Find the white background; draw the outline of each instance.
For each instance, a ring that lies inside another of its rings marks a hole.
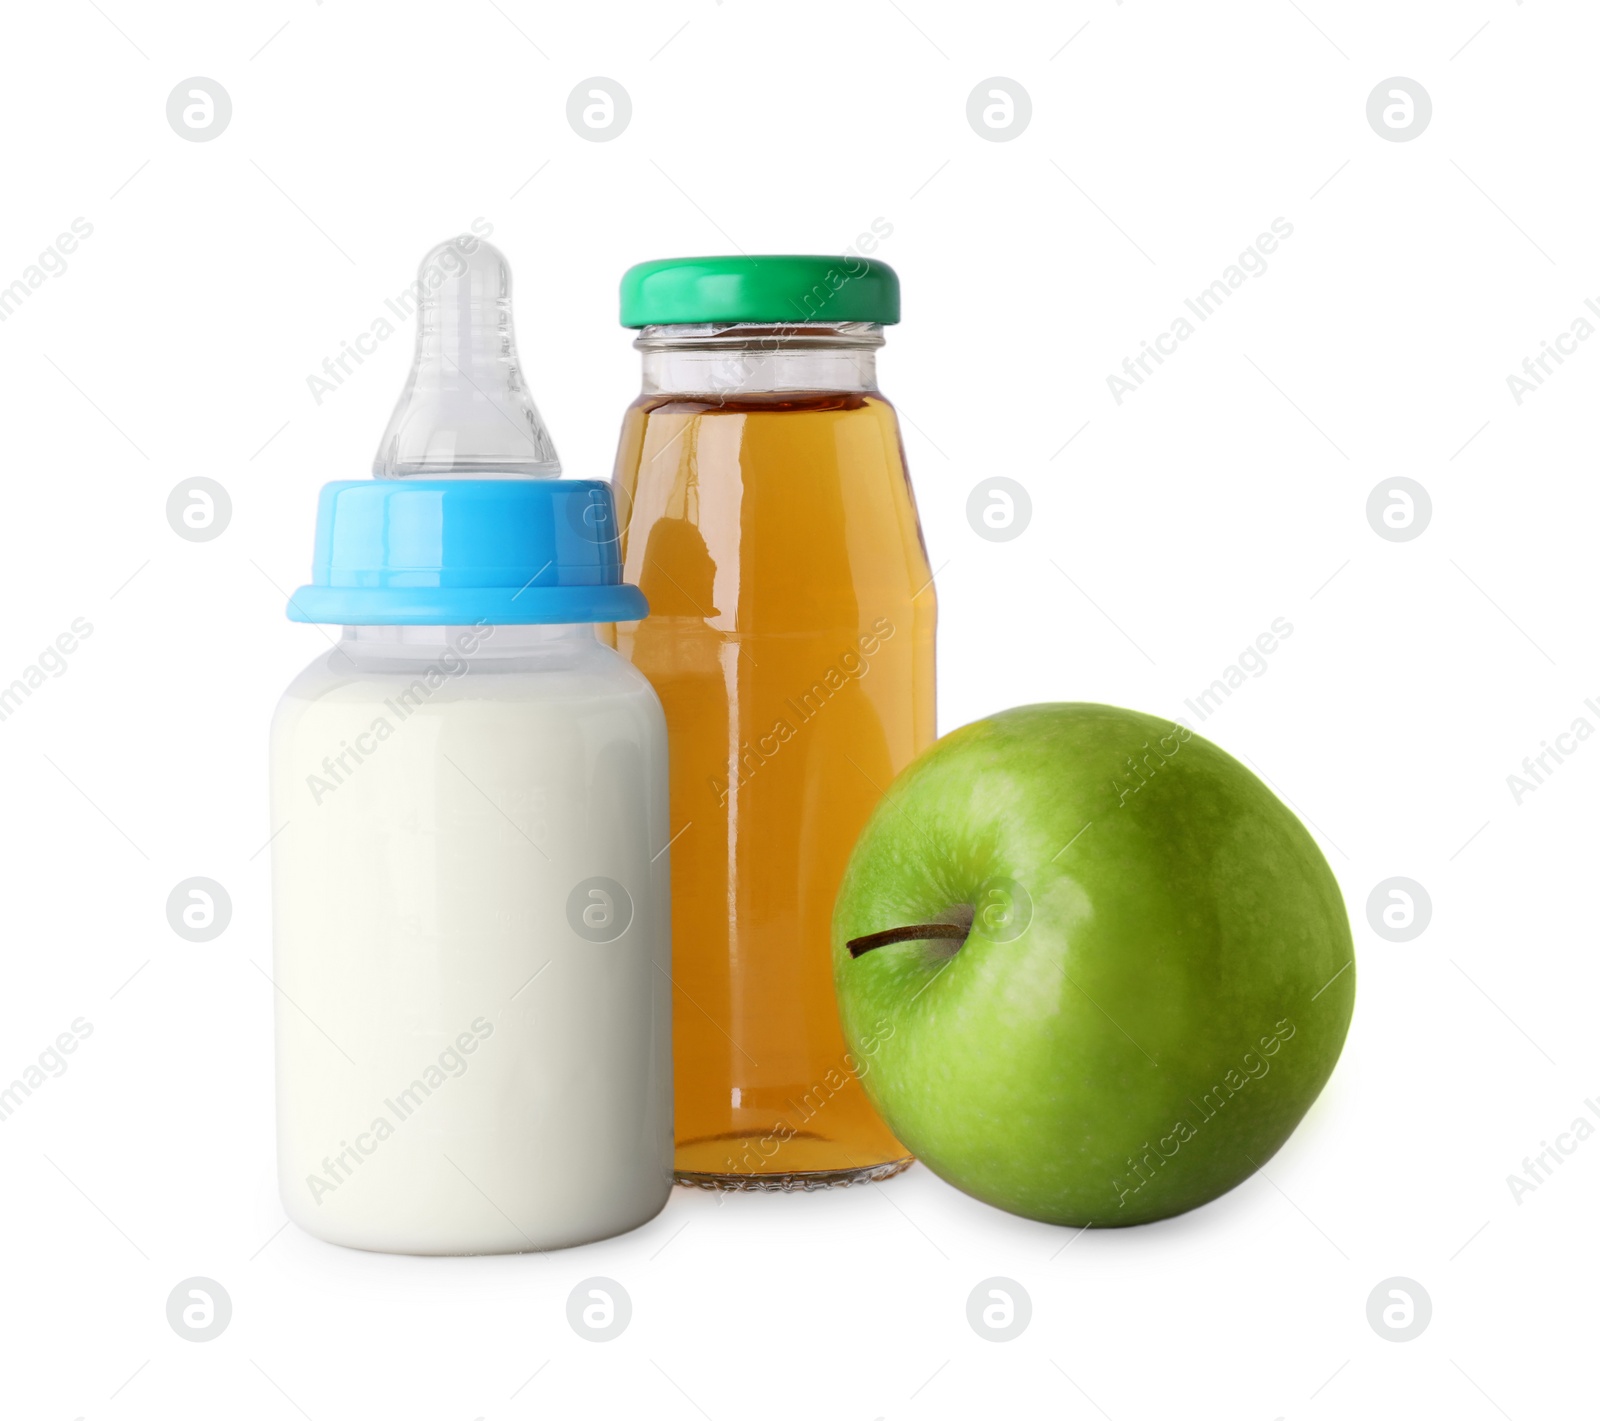
[[[78,616],[94,631],[0,729],[6,909],[0,1078],[22,1070],[79,1016],[94,1034],[0,1129],[5,1230],[0,1411],[24,1418],[681,1416],[1462,1417],[1534,1418],[1592,1405],[1597,1140],[1517,1203],[1506,1180],[1600,1095],[1592,889],[1595,739],[1517,804],[1505,778],[1600,697],[1593,631],[1595,341],[1517,405],[1505,378],[1600,298],[1600,217],[1593,191],[1600,19],[1578,1],[957,4],[537,3],[168,5],[70,0],[5,10],[3,286],[81,216],[94,233],[0,325],[6,483],[0,683],[20,674]],[[1098,699],[1174,716],[1279,616],[1294,634],[1200,730],[1258,767],[1314,827],[1351,905],[1361,977],[1354,1025],[1337,1074],[1267,1176],[1170,1223],[1080,1236],[979,1206],[919,1168],[883,1188],[725,1199],[682,1189],[635,1235],[554,1256],[428,1261],[340,1251],[287,1228],[273,1186],[265,730],[277,694],[324,640],[284,619],[282,590],[306,579],[318,485],[364,474],[411,355],[407,326],[318,405],[306,380],[405,288],[423,251],[479,218],[514,265],[523,362],[570,475],[605,475],[638,362],[615,314],[616,278],[634,260],[700,252],[844,249],[881,217],[906,301],[879,370],[900,410],[940,596],[940,729],[1028,700]],[[1280,216],[1295,230],[1256,277],[1119,407],[1105,379]],[[223,882],[234,902],[228,931],[197,946],[167,927],[167,893],[193,874]],[[1033,524],[1010,544],[975,537],[964,512],[974,485],[1003,474],[1031,492]],[[568,1291],[597,1274],[629,1290],[634,1319],[613,1343],[582,1341],[565,1321]],[[214,542],[185,542],[166,523],[168,491],[201,474],[229,490],[233,521]],[[166,1295],[195,1274],[218,1280],[234,1302],[229,1329],[203,1346],[174,1335]],[[168,92],[197,74],[226,87],[234,116],[212,142],[182,142],[164,117]],[[983,1341],[965,1320],[968,1292],[996,1274],[1028,1290],[1033,1322],[1015,1342]],[[567,94],[597,74],[626,87],[634,117],[614,142],[584,142],[565,120]],[[1367,926],[1368,893],[1395,874],[1423,883],[1434,907],[1425,933],[1391,944]],[[1367,94],[1392,75],[1428,89],[1433,121],[1413,142],[1385,142],[1366,121]],[[1427,487],[1433,520],[1412,542],[1387,542],[1366,521],[1368,492],[1399,474]],[[992,75],[1026,87],[1033,121],[1011,142],[983,141],[966,122],[968,93]],[[1394,1275],[1420,1282],[1434,1305],[1426,1332],[1397,1344],[1368,1326],[1367,1295]]]

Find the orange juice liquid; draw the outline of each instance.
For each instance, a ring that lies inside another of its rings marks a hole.
[[[644,396],[625,418],[615,477],[620,505],[632,511],[623,545],[626,580],[641,585],[651,604],[648,620],[617,627],[617,646],[650,679],[665,708],[670,748],[676,1170],[690,1182],[793,1188],[894,1171],[909,1157],[868,1103],[855,1072],[871,1070],[871,1059],[847,1059],[831,982],[830,921],[836,892],[858,832],[897,772],[933,741],[935,595],[892,407],[875,393],[773,393],[715,402],[695,396]]]

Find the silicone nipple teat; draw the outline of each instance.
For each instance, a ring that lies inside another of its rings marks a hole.
[[[424,258],[418,273],[418,331],[414,364],[383,436],[373,466],[377,478],[425,477],[444,478],[557,477],[561,471],[558,455],[519,370],[511,313],[510,265],[494,246],[465,236],[437,246]]]

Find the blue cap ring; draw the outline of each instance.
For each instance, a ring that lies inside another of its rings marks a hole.
[[[329,482],[320,493],[312,582],[291,595],[287,614],[292,621],[352,625],[498,625],[633,621],[649,614],[643,592],[621,580],[618,520],[610,486],[602,481],[557,479],[432,480],[408,479]]]

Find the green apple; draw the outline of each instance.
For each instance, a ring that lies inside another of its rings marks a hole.
[[[1294,814],[1248,769],[1187,727],[1112,706],[1073,703],[1016,707],[948,734],[898,776],[858,839],[836,902],[832,933],[835,982],[844,1035],[868,1095],[897,1136],[940,1177],[981,1200],[1023,1216],[1062,1224],[1116,1226],[1166,1218],[1206,1203],[1245,1180],[1280,1148],[1328,1080],[1347,1034],[1356,987],[1351,932],[1339,887],[1322,854]]]

